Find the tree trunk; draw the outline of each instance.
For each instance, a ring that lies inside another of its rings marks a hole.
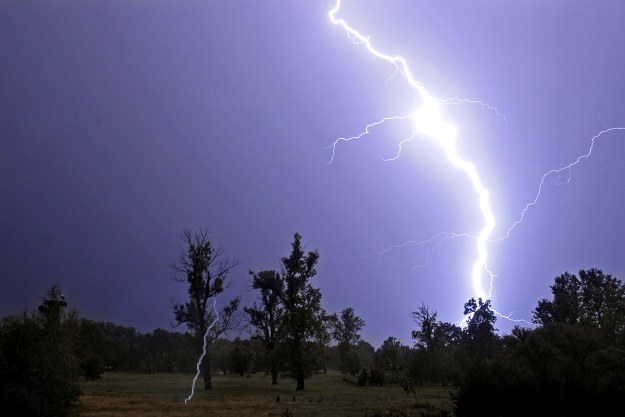
[[[301,337],[298,335],[293,338],[293,351],[292,364],[294,368],[297,382],[296,391],[304,390],[304,376],[305,378],[304,369],[304,355]]]
[[[204,389],[207,390],[211,390],[212,388],[212,381],[211,372],[210,357],[208,351],[207,353],[203,360],[202,365],[201,367],[203,376],[204,384]]]
[[[304,382],[304,374],[300,369],[297,373],[297,384],[296,391],[304,390],[305,389]]]
[[[278,373],[277,369],[275,365],[272,365],[271,367],[271,371],[270,371],[272,379],[272,385],[277,385],[278,383]]]

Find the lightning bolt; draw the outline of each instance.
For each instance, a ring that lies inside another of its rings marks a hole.
[[[217,298],[213,297],[213,310],[215,314],[214,320],[213,320],[203,336],[203,347],[202,352],[200,356],[196,365],[196,373],[194,377],[192,382],[191,391],[190,395],[184,401],[186,405],[191,399],[194,395],[196,383],[198,378],[200,374],[200,370],[201,364],[207,352],[208,335],[210,331],[219,319],[219,315],[216,306],[216,299]]]
[[[414,267],[419,268],[427,266],[431,253],[449,239],[459,237],[475,239],[477,253],[471,273],[471,280],[476,297],[487,299],[491,297],[494,275],[487,266],[488,254],[487,244],[500,242],[508,238],[515,228],[523,222],[527,213],[539,200],[542,195],[543,187],[548,178],[555,175],[559,179],[566,173],[565,184],[571,181],[571,170],[584,160],[591,157],[596,141],[606,134],[625,131],[625,127],[613,127],[604,129],[591,138],[588,151],[562,167],[549,170],[542,177],[533,200],[524,207],[519,217],[506,231],[501,237],[495,239],[491,238],[496,222],[490,204],[490,195],[473,163],[462,158],[459,153],[456,144],[458,134],[456,128],[441,118],[441,106],[455,104],[476,104],[494,112],[504,120],[505,126],[508,131],[507,118],[494,107],[480,100],[474,100],[455,97],[444,100],[430,95],[421,82],[415,80],[405,59],[400,56],[392,56],[378,50],[372,44],[369,38],[350,26],[344,19],[336,17],[341,5],[341,0],[337,0],[336,4],[328,13],[331,23],[343,28],[354,45],[362,45],[375,57],[393,65],[395,70],[391,78],[400,74],[421,99],[422,103],[412,114],[397,116],[388,116],[378,121],[368,124],[361,133],[351,137],[340,137],[326,148],[331,150],[330,164],[334,161],[338,143],[357,140],[371,133],[371,129],[388,122],[406,119],[412,119],[414,128],[411,136],[399,142],[398,150],[394,157],[387,158],[380,156],[383,161],[392,161],[399,158],[404,144],[415,139],[418,135],[431,138],[441,146],[450,164],[464,173],[471,184],[476,196],[479,209],[483,219],[482,229],[477,235],[443,232],[422,241],[411,240],[402,244],[392,246],[384,250],[371,252],[366,258],[376,255],[380,257],[396,249],[411,245],[419,246],[434,243],[426,255],[426,263]],[[525,320],[512,318],[513,311],[506,315],[493,310],[498,316],[517,323],[532,324]],[[483,275],[489,276],[489,290],[485,290],[483,284]]]
[[[401,152],[401,145],[413,139],[417,135],[431,138],[442,148],[449,163],[454,167],[464,173],[470,183],[477,198],[478,205],[483,221],[483,225],[475,240],[477,254],[472,268],[471,277],[474,292],[477,298],[488,299],[491,292],[484,289],[483,280],[484,274],[489,274],[491,285],[493,276],[487,268],[488,253],[487,244],[496,224],[490,202],[490,195],[473,163],[462,158],[457,148],[457,129],[452,125],[444,120],[441,114],[441,105],[465,102],[472,102],[491,107],[479,101],[465,100],[456,98],[444,100],[432,96],[421,83],[414,78],[405,58],[396,55],[392,56],[380,51],[373,46],[369,38],[352,27],[343,19],[336,17],[341,5],[341,0],[337,0],[335,7],[328,12],[329,19],[335,25],[342,27],[354,44],[363,46],[375,57],[385,61],[394,66],[396,74],[400,74],[415,92],[421,100],[421,105],[408,115],[386,117],[376,122],[367,125],[364,131],[358,135],[347,138],[338,138],[329,148],[333,151],[330,163],[334,160],[337,143],[359,139],[363,136],[370,133],[370,129],[386,122],[401,119],[412,119],[413,125],[413,133],[411,137],[401,142],[397,155],[389,160],[397,158]]]

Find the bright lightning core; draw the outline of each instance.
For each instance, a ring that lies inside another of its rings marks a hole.
[[[493,276],[489,271],[487,264],[488,256],[487,244],[495,226],[495,219],[491,209],[489,192],[483,183],[473,163],[464,159],[460,155],[456,144],[457,130],[454,126],[444,120],[441,114],[441,105],[455,101],[447,101],[431,96],[420,82],[415,80],[409,69],[407,62],[403,57],[388,55],[374,48],[369,38],[347,24],[345,20],[335,17],[340,7],[340,0],[337,0],[335,7],[329,11],[329,17],[331,22],[342,27],[355,44],[363,45],[374,57],[388,62],[394,66],[397,72],[402,75],[421,100],[422,104],[408,116],[394,116],[385,118],[378,122],[368,125],[364,132],[351,138],[339,138],[330,147],[332,151],[332,161],[335,155],[336,147],[339,142],[357,139],[364,135],[369,133],[369,128],[392,119],[412,117],[414,125],[414,132],[418,134],[432,139],[441,147],[450,164],[464,173],[471,184],[476,196],[479,209],[483,219],[483,225],[481,230],[475,238],[477,255],[473,264],[471,275],[471,280],[474,292],[477,297],[484,299],[490,298],[490,291],[485,291],[483,283],[485,274],[489,275],[491,288]]]

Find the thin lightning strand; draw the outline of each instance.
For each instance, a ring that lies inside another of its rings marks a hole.
[[[486,299],[491,295],[484,290],[482,276],[485,272],[489,274],[492,282],[492,276],[489,272],[486,264],[488,257],[487,244],[495,226],[495,219],[491,209],[489,192],[483,184],[473,163],[461,158],[456,145],[457,131],[453,126],[443,120],[440,109],[441,104],[448,104],[461,101],[456,99],[446,102],[430,95],[423,85],[413,77],[406,60],[400,56],[390,56],[374,48],[371,43],[369,38],[347,24],[345,20],[336,17],[341,1],[337,0],[335,7],[328,12],[330,21],[335,25],[341,26],[346,32],[354,44],[363,45],[372,55],[393,65],[397,73],[401,74],[422,100],[423,104],[415,110],[411,116],[398,116],[387,118],[367,126],[364,132],[357,136],[346,139],[338,139],[329,147],[333,150],[331,163],[335,154],[335,149],[338,142],[360,138],[365,134],[369,133],[369,127],[376,126],[387,120],[412,117],[416,132],[433,139],[441,146],[450,164],[464,173],[470,182],[478,198],[478,205],[485,224],[476,239],[477,256],[473,264],[471,276],[474,291],[477,297]]]
[[[216,308],[216,299],[217,298],[213,297],[213,310],[215,313],[215,318],[207,329],[203,337],[203,347],[202,352],[198,360],[196,367],[196,373],[193,379],[192,384],[191,391],[190,395],[184,401],[186,405],[191,399],[194,395],[196,382],[200,374],[200,367],[203,360],[207,352],[207,343],[208,335],[210,331],[217,322],[219,318],[218,312]]]
[[[503,114],[495,107],[491,105],[480,100],[469,99],[463,98],[454,97],[452,98],[446,99],[442,101],[442,104],[461,104],[465,103],[474,104],[480,105],[482,107],[492,111],[499,117],[502,118],[507,131],[510,132],[508,126],[507,117]]]
[[[447,240],[456,237],[469,237],[476,238],[470,235],[447,232],[441,232],[434,236],[433,236],[426,240],[421,241],[411,240],[401,244],[397,244],[381,251],[375,250],[364,256],[348,257],[348,259],[369,259],[377,255],[378,263],[378,267],[380,267],[380,261],[381,257],[396,249],[400,249],[409,245],[413,245],[420,246],[435,242],[432,246],[426,253],[426,258],[424,263],[414,266],[413,270],[421,268],[426,268],[429,264],[429,258],[434,251]]]
[[[350,137],[342,137],[335,140],[332,144],[324,149],[332,149],[332,154],[330,160],[327,164],[331,164],[334,160],[336,152],[336,147],[338,143],[343,141],[348,142],[353,140],[357,140],[371,133],[370,129],[378,126],[388,121],[405,119],[409,119],[413,117],[412,115],[407,115],[403,116],[392,116],[386,117],[378,121],[368,124],[365,128],[360,134]]]
[[[539,184],[537,193],[532,201],[525,206],[518,220],[513,223],[502,237],[492,241],[493,242],[499,242],[507,238],[514,229],[521,223],[522,223],[528,210],[537,203],[541,196],[544,183],[547,178],[553,174],[560,175],[563,171],[568,171],[568,179],[564,182],[567,183],[570,181],[571,169],[585,159],[589,158],[592,154],[596,141],[603,135],[611,132],[620,131],[625,131],[625,127],[611,127],[603,130],[596,134],[592,139],[587,153],[581,155],[575,160],[569,164],[561,168],[550,170],[543,175]]]
[[[398,150],[395,156],[388,158],[382,156],[378,156],[385,162],[393,161],[397,159],[398,159],[401,154],[403,147],[404,144],[410,142],[414,140],[417,132],[413,131],[411,136],[410,137],[399,142],[398,146]]]

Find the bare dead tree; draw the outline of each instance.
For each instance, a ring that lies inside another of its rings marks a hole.
[[[185,243],[185,248],[181,250],[177,262],[173,262],[170,267],[174,274],[174,280],[187,285],[188,301],[184,302],[172,302],[175,319],[174,327],[185,324],[195,337],[199,352],[203,349],[205,334],[206,338],[207,349],[201,365],[205,390],[212,389],[210,357],[210,344],[226,331],[238,328],[241,322],[237,313],[241,299],[237,297],[230,300],[219,313],[215,306],[216,297],[233,284],[227,279],[230,272],[239,264],[238,260],[225,257],[222,249],[213,246],[209,238],[209,232],[205,230],[194,232],[185,229],[180,238]]]

